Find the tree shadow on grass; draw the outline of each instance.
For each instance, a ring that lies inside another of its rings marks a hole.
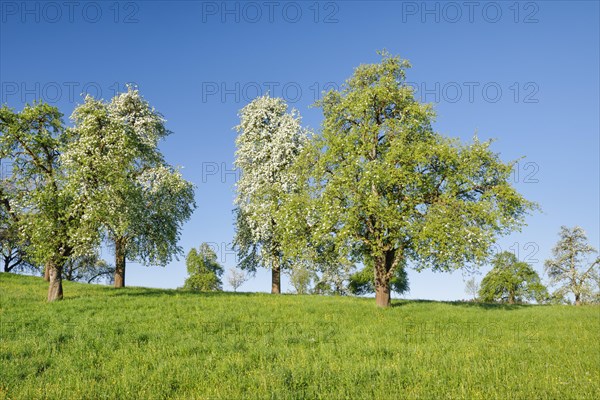
[[[418,299],[414,300],[400,299],[395,299],[397,300],[392,300],[391,307],[400,307],[412,304],[423,303],[443,303],[439,301],[429,300]]]
[[[400,300],[402,299],[393,301],[391,307],[400,307],[405,306],[411,304],[420,304],[431,303],[444,304],[461,307],[472,308],[488,309],[493,310],[516,310],[524,308],[532,307],[534,305],[528,304],[517,304],[495,303],[485,303],[465,301],[446,301],[424,300],[420,299],[416,300]]]
[[[125,288],[123,289],[107,288],[109,296],[151,297],[172,296],[192,297],[197,296],[206,298],[209,297],[232,296],[247,297],[255,294],[256,293],[240,292],[227,292],[223,291],[213,292],[208,292],[187,290],[167,289],[141,288]]]
[[[469,302],[471,301],[454,301],[450,302],[443,302],[450,305],[462,307],[473,308],[493,309],[500,310],[515,310],[532,307],[532,304],[523,304],[521,303],[517,304],[495,303]]]

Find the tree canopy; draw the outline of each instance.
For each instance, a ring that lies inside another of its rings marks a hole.
[[[541,282],[539,275],[529,264],[519,261],[513,253],[505,251],[496,255],[493,260],[493,269],[483,278],[479,292],[480,299],[485,302],[493,302],[495,301],[506,302],[510,304],[520,303],[528,300],[536,300],[540,302],[544,301],[548,296],[546,288]]]
[[[236,292],[238,288],[242,286],[248,279],[247,273],[243,271],[236,268],[231,268],[227,276],[227,280],[232,289]]]
[[[599,296],[600,286],[599,282],[600,272],[600,257],[592,257],[598,251],[589,244],[584,230],[577,226],[570,228],[562,225],[559,235],[560,239],[552,250],[553,258],[546,260],[545,269],[550,279],[552,285],[559,286],[555,294],[559,299],[570,293],[574,296],[576,305],[580,305],[584,300],[595,301]]]
[[[203,291],[213,291],[222,290],[222,284],[221,277],[224,271],[223,267],[218,263],[216,254],[212,248],[206,243],[202,243],[198,250],[192,248],[189,252],[186,258],[186,265],[189,276],[186,280],[183,288],[188,290]]]
[[[75,234],[82,220],[82,214],[74,199],[74,192],[67,187],[65,174],[60,158],[60,154],[68,144],[68,139],[62,119],[63,116],[57,108],[44,103],[35,103],[31,105],[26,105],[20,113],[4,106],[0,110],[0,158],[12,160],[12,170],[10,176],[2,179],[3,212],[11,214],[13,228],[18,227],[20,246],[27,245],[27,258],[36,265],[44,265],[49,273],[48,301],[60,300],[63,296],[62,281],[63,265],[73,256],[82,255],[92,251],[88,245],[89,241],[87,237]]]
[[[406,268],[411,261],[417,270],[428,268],[437,271],[448,271],[471,264],[481,264],[488,258],[491,246],[498,236],[521,228],[526,214],[536,206],[521,196],[511,185],[510,180],[513,163],[505,163],[490,149],[491,141],[480,142],[476,137],[468,144],[437,134],[432,127],[434,113],[431,105],[419,103],[406,79],[406,70],[411,66],[408,62],[383,52],[381,63],[360,65],[340,89],[328,91],[317,105],[322,108],[324,116],[321,131],[307,147],[298,163],[309,188],[309,193],[286,202],[287,206],[297,210],[287,213],[298,217],[282,219],[284,232],[292,232],[290,243],[303,241],[297,227],[309,224],[312,244],[332,242],[339,254],[362,261],[369,257],[374,262],[377,305],[385,307],[390,304],[390,281],[398,269]]]

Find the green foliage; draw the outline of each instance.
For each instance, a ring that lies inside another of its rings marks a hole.
[[[513,163],[503,162],[498,154],[491,151],[491,141],[481,142],[476,138],[468,144],[437,134],[432,127],[434,113],[431,105],[419,103],[405,77],[409,63],[384,52],[380,63],[360,65],[339,91],[329,91],[317,104],[323,111],[322,131],[299,157],[297,173],[306,183],[309,192],[292,193],[285,202],[287,218],[281,219],[286,251],[304,252],[306,226],[311,236],[308,243],[314,247],[330,241],[338,253],[355,261],[374,260],[377,286],[387,287],[396,270],[413,262],[416,269],[430,268],[436,271],[446,271],[482,263],[488,258],[491,246],[499,235],[505,234],[523,225],[525,214],[536,206],[522,197],[510,184]]]
[[[237,207],[232,211],[234,212],[236,221],[234,242],[234,247],[237,252],[238,258],[238,267],[242,270],[254,273],[258,267],[262,266],[266,262],[261,258],[261,254],[260,250],[261,244],[253,238],[253,234],[249,224],[249,219],[241,208]]]
[[[586,235],[583,229],[577,226],[572,228],[562,226],[559,234],[560,239],[553,249],[553,258],[545,261],[545,269],[550,279],[552,285],[559,286],[554,295],[559,298],[564,298],[570,293],[574,295],[577,306],[583,302],[598,302],[600,298],[600,257],[592,257],[598,252],[595,248],[588,244]]]
[[[198,250],[192,248],[189,252],[186,258],[186,265],[189,276],[186,280],[183,288],[187,290],[204,291],[213,291],[222,290],[222,284],[221,277],[224,271],[222,266],[217,261],[218,257],[212,248],[207,243],[202,243]]]
[[[0,159],[0,269],[4,272],[37,272],[40,270],[28,259],[27,252],[27,247],[30,241],[25,237],[23,238],[19,233],[20,216],[12,206],[14,204],[16,192],[10,182],[9,176],[11,175],[9,169],[10,163],[3,163]],[[4,172],[7,173],[5,178]]]
[[[569,300],[564,296],[564,294],[559,291],[554,291],[556,292],[551,293],[546,300],[547,305],[548,304],[554,304],[558,305],[563,304],[571,304]]]
[[[513,253],[505,251],[496,255],[493,260],[493,269],[482,279],[479,295],[480,299],[485,302],[491,302],[495,301],[508,302],[509,304],[520,303],[529,300],[535,300],[540,303],[546,300],[548,296],[546,288],[541,282],[540,278],[536,271],[528,264],[524,262],[520,262]]]
[[[18,399],[288,399],[600,399],[598,328],[600,319],[599,306],[515,306],[492,304],[394,301],[395,308],[374,311],[371,299],[315,296],[273,296],[265,294],[206,293],[140,288],[115,289],[102,286],[65,282],[65,301],[51,307],[42,303],[46,284],[43,279],[0,273],[2,320],[0,327],[0,398]]]
[[[359,271],[351,275],[349,283],[349,289],[350,293],[357,295],[371,294],[375,292],[375,281],[373,265],[372,263],[368,263],[365,267]],[[403,268],[397,268],[390,282],[390,286],[392,291],[400,295],[407,293],[409,290],[409,282],[406,270]]]
[[[323,295],[336,294],[333,290],[331,284],[325,281],[321,280],[317,281],[312,289],[312,294],[319,295]]]
[[[314,286],[312,290],[313,294],[334,295],[347,295],[349,280],[351,275],[355,269],[355,266],[351,259],[341,255],[336,251],[334,242],[330,240],[322,243],[311,242],[310,229],[312,228],[304,226],[304,232],[300,235],[294,234],[295,241],[291,245],[293,247],[285,247],[284,253],[293,260],[293,264],[292,268],[303,268],[310,272],[311,278],[314,282]],[[289,206],[283,207],[284,211],[280,215],[283,221],[287,219],[286,212],[292,210]],[[302,208],[298,208],[292,212],[302,212]],[[289,239],[292,236],[287,233]],[[282,234],[283,238],[287,234]],[[285,244],[290,246],[289,242]]]
[[[304,265],[300,264],[294,264],[290,269],[290,284],[294,289],[296,294],[305,294],[309,293],[310,286],[312,281],[314,277],[314,272],[312,271]]]
[[[12,163],[12,170],[8,177],[2,179],[0,194],[3,215],[9,215],[12,220],[8,229],[11,232],[7,241],[26,250],[28,259],[34,264],[39,265],[51,263],[60,269],[71,256],[85,254],[91,251],[87,238],[74,234],[81,223],[81,211],[74,199],[74,193],[65,183],[65,172],[59,156],[69,142],[62,120],[62,115],[57,108],[44,103],[35,103],[27,106],[19,113],[5,106],[0,109],[0,159],[9,159]],[[15,243],[14,229],[18,230],[18,243]]]

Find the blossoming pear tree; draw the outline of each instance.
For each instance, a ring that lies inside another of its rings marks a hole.
[[[237,183],[237,195],[235,200],[237,219],[234,245],[240,257],[240,267],[254,272],[258,266],[270,268],[272,272],[272,293],[281,293],[281,269],[290,263],[282,250],[279,229],[278,210],[281,206],[283,196],[298,189],[298,177],[291,171],[291,167],[307,142],[307,133],[301,126],[301,118],[296,110],[287,111],[288,107],[282,99],[267,95],[257,98],[240,110],[240,123],[236,128],[239,134],[236,140],[237,147],[235,164],[241,171],[241,177]]]
[[[109,103],[87,96],[84,103],[76,108],[72,116],[75,126],[69,130],[70,144],[62,159],[68,171],[68,184],[83,210],[84,220],[79,229],[87,237],[93,238],[98,244],[103,236],[114,246],[115,258],[115,287],[125,287],[126,260],[137,260],[146,265],[165,265],[182,250],[177,244],[183,223],[189,219],[195,207],[193,186],[183,178],[180,172],[166,163],[158,147],[159,142],[170,133],[166,128],[164,118],[142,98],[138,91],[130,86],[127,91],[116,96]],[[102,233],[94,237],[93,232]]]

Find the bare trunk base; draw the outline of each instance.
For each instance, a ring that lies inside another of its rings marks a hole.
[[[390,292],[389,283],[386,285],[377,285],[376,288],[376,305],[379,307],[386,308],[390,306],[391,304],[391,297]]]
[[[61,272],[59,268],[51,264],[46,266],[46,268],[49,272],[49,279],[48,302],[51,302],[63,299],[63,293]]]
[[[271,293],[274,294],[280,294],[281,292],[281,278],[280,267],[278,266],[273,266],[272,271],[272,289]]]
[[[125,287],[125,270],[126,266],[125,245],[123,240],[116,239],[115,244],[115,263],[114,286],[116,288],[121,288]]]
[[[125,269],[126,268],[122,267],[121,268],[117,267],[115,270],[114,279],[114,287],[117,288],[121,288],[125,287]]]
[[[385,308],[390,307],[391,303],[390,276],[390,272],[393,266],[395,250],[386,252],[375,260],[374,277],[376,300],[377,307]]]

